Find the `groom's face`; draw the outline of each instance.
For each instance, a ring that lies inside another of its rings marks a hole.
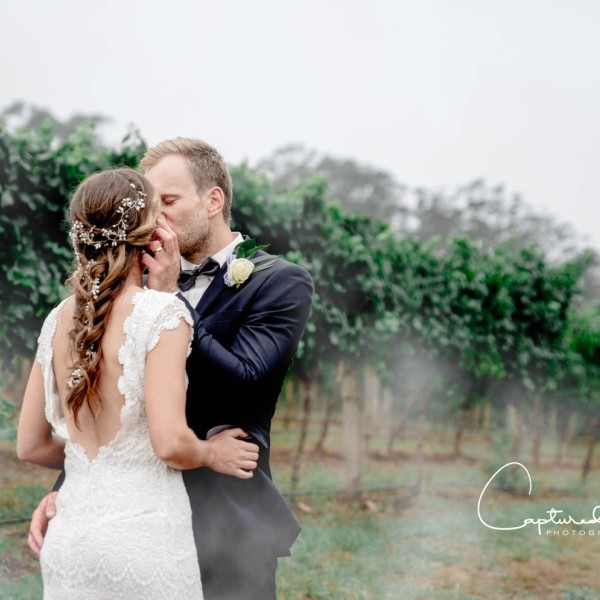
[[[194,256],[203,253],[207,245],[210,232],[210,222],[208,216],[208,203],[206,194],[199,194],[189,168],[187,160],[183,157],[178,155],[171,155],[163,158],[154,166],[146,171],[145,175],[154,187],[161,200],[161,212],[177,235],[181,255],[195,263]]]

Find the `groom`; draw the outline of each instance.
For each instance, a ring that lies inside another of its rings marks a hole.
[[[269,462],[271,421],[282,385],[304,329],[311,307],[312,281],[306,270],[279,258],[258,261],[249,275],[240,262],[230,265],[236,246],[246,239],[230,229],[232,186],[226,163],[213,147],[197,139],[178,138],[161,142],[147,151],[139,166],[161,197],[162,211],[157,228],[157,235],[143,261],[148,270],[148,287],[178,293],[187,301],[195,321],[195,333],[188,365],[187,421],[201,439],[228,427],[242,427],[260,447],[258,465],[251,479],[243,480],[204,469],[183,472],[193,512],[193,523],[205,600],[274,600],[277,557],[287,555],[301,528],[272,482]],[[249,259],[261,257],[266,253],[259,251]]]
[[[305,269],[281,259],[258,261],[246,280],[240,263],[228,266],[236,247],[245,237],[230,230],[232,186],[227,166],[217,151],[203,141],[177,138],[148,149],[139,166],[162,199],[162,214],[157,230],[157,237],[144,261],[148,269],[148,287],[166,291],[177,291],[178,276],[181,293],[190,305],[196,324],[192,350],[187,367],[189,382],[186,410],[189,424],[202,439],[224,426],[239,426],[260,446],[258,465],[251,480],[240,480],[204,468],[183,473],[193,511],[193,521],[205,599],[274,600],[277,557],[287,555],[300,528],[271,480],[269,461],[271,420],[284,379],[303,332],[311,307],[312,281]]]

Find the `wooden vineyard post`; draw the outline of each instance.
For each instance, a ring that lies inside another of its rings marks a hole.
[[[361,418],[361,410],[359,393],[358,376],[356,369],[347,367],[342,384],[343,428],[343,439],[345,470],[346,489],[351,492],[357,492],[360,487],[363,462],[363,440]]]
[[[364,375],[364,443],[366,452],[370,451],[371,441],[377,429],[377,424],[380,411],[380,396],[379,381],[376,371],[370,367],[366,367]]]

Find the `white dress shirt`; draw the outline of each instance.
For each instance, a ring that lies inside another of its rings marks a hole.
[[[196,307],[202,296],[215,276],[199,275],[196,279],[193,287],[186,291],[181,292],[192,307]],[[222,267],[231,255],[236,245],[244,241],[243,237],[240,232],[236,232],[236,236],[233,241],[224,248],[211,257]],[[195,268],[199,265],[192,263],[181,257],[181,270],[185,269],[190,270]]]

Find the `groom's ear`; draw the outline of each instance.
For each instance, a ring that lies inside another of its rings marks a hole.
[[[223,190],[220,187],[216,186],[209,190],[207,195],[208,205],[208,213],[209,217],[213,217],[223,212],[225,198]]]

